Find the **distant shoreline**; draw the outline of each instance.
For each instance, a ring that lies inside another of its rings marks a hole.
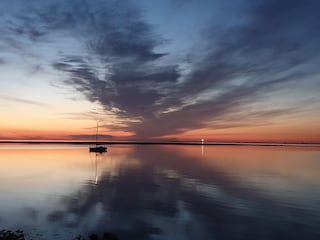
[[[248,142],[204,142],[204,143],[192,141],[101,141],[97,143],[98,144],[113,145],[129,145],[127,144],[134,145],[193,145],[216,146],[275,146],[298,147],[320,147],[320,143],[279,143],[257,142],[252,142],[254,143]],[[48,140],[49,141],[43,140],[0,140],[0,144],[56,144],[89,145],[97,144],[93,141],[78,141]]]

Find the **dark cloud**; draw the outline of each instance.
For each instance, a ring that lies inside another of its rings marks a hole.
[[[166,134],[181,132],[190,129],[206,127],[209,121],[213,121],[231,113],[237,114],[247,104],[254,101],[260,101],[266,94],[270,94],[281,88],[285,89],[291,81],[299,82],[317,72],[314,67],[318,57],[319,47],[316,43],[320,40],[320,34],[315,31],[319,16],[314,9],[319,9],[319,4],[315,1],[300,2],[282,1],[262,1],[259,6],[254,6],[251,10],[250,20],[244,24],[226,28],[222,26],[209,28],[206,33],[208,44],[207,54],[203,61],[195,65],[194,70],[186,79],[184,83],[177,86],[174,92],[174,97],[165,103],[167,107],[178,105],[181,100],[187,98],[191,99],[210,89],[221,93],[209,99],[197,102],[173,112],[164,114],[152,119],[148,118],[140,125],[133,127],[140,137],[153,136],[160,136]],[[303,110],[287,106],[280,110],[272,109],[257,109],[253,115],[259,115],[261,111],[266,118],[277,115],[282,116]],[[232,86],[233,81],[241,80],[241,78],[247,81]],[[248,114],[245,119],[250,120],[250,114]],[[306,63],[310,63],[309,67],[304,67]],[[282,96],[278,96],[280,102]],[[216,127],[213,123],[210,127]],[[215,47],[214,42],[218,43]]]
[[[105,110],[112,111],[121,118],[139,120],[134,122],[128,122],[123,130],[135,131],[136,138],[156,137],[209,126],[213,128],[232,127],[232,123],[224,124],[219,120],[243,110],[249,104],[256,101],[273,100],[281,97],[274,94],[280,89],[284,89],[292,83],[302,81],[318,71],[315,67],[318,59],[320,34],[319,29],[320,16],[317,11],[320,7],[318,1],[307,0],[302,2],[297,0],[242,2],[246,7],[239,22],[230,22],[225,18],[225,24],[209,22],[204,26],[203,43],[196,49],[187,50],[181,54],[186,56],[185,60],[180,60],[174,64],[166,61],[174,52],[155,51],[165,45],[164,36],[157,35],[157,27],[147,22],[142,11],[131,2],[126,4],[118,1],[94,1],[74,0],[72,1],[48,1],[44,4],[37,1],[29,7],[30,11],[11,23],[11,28],[15,35],[24,35],[33,41],[44,41],[47,35],[53,32],[63,32],[65,36],[75,38],[86,47],[82,53],[72,55],[61,52],[60,57],[51,64],[54,69],[65,74],[64,83],[72,86],[90,101],[100,103]],[[243,117],[248,119],[260,115],[267,117],[286,115],[300,110],[291,106],[282,106],[281,108],[259,109]],[[202,56],[198,59],[191,59],[187,56]],[[187,72],[182,69],[185,63],[189,68]],[[205,2],[213,7],[216,3]],[[235,127],[242,123],[234,122]]]

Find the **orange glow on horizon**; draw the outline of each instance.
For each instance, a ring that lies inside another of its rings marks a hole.
[[[190,130],[177,134],[171,134],[154,138],[136,139],[134,132],[108,129],[102,126],[99,130],[100,140],[105,141],[112,140],[116,141],[137,140],[164,140],[191,141],[199,141],[203,138],[207,142],[265,142],[288,143],[320,143],[320,125],[313,121],[304,121],[296,119],[295,121],[282,122],[278,124],[272,124],[265,126],[256,126],[238,127],[219,129],[209,128]],[[10,121],[10,117],[3,117],[0,127],[0,139],[5,140],[64,140],[87,141],[95,141],[94,136],[96,132],[95,125],[95,121],[86,119],[82,120],[51,118],[52,119],[41,118],[37,121],[35,117],[28,116],[24,119],[19,118]]]
[[[247,129],[245,130],[239,129],[217,130],[195,130],[179,134],[160,137],[149,139],[136,139],[138,140],[154,140],[152,141],[161,140],[170,140],[174,139],[178,141],[199,141],[203,138],[205,142],[266,142],[289,143],[320,143],[319,130],[311,128],[309,129],[302,129],[298,131],[292,131],[284,129],[277,131],[274,129],[266,130],[268,129],[259,129],[255,131]],[[0,128],[1,133],[0,138],[2,140],[76,140],[93,141],[95,132],[90,129],[83,130],[73,129],[65,130],[61,129],[47,130],[4,129]],[[110,131],[104,130],[99,133],[99,139],[104,141],[107,140],[119,140],[117,141],[136,140],[135,136],[133,132],[117,131]]]
[[[286,143],[284,142],[293,143],[320,143],[320,126],[315,124],[303,127],[299,126],[272,126],[260,127],[232,128],[213,130],[215,129],[206,129],[194,130],[188,131],[180,134],[172,135],[168,135],[161,138],[174,139],[192,141],[199,141],[203,138],[207,142],[270,142]]]

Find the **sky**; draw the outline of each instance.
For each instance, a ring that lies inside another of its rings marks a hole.
[[[104,140],[190,140],[252,142],[320,142],[320,13],[320,2],[316,0],[239,0],[235,1],[211,0],[165,0],[161,1],[145,0],[68,0],[0,0],[0,139],[39,139],[92,140],[95,133],[96,123],[99,119],[99,137]]]

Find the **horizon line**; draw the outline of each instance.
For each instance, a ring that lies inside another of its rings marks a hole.
[[[161,140],[163,141],[155,140],[127,140],[105,141],[101,141],[97,142],[93,141],[71,140],[0,140],[0,145],[1,143],[26,144],[75,144],[79,145],[102,144],[110,145],[117,144],[132,144],[159,145],[163,144],[176,145],[210,145],[215,146],[213,145],[220,146],[252,146],[301,146],[316,147],[320,147],[320,143],[316,142],[276,142],[258,141],[254,142],[222,141],[203,141],[205,142],[198,141],[176,140]]]

